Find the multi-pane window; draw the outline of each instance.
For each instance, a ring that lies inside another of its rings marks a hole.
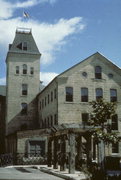
[[[51,91],[51,103],[53,100],[53,91]]]
[[[82,113],[82,123],[83,125],[87,125],[87,123],[89,118],[89,114],[87,113]]]
[[[22,84],[22,95],[27,95],[28,91],[27,93],[28,90],[28,88],[27,84]]]
[[[34,73],[34,68],[32,67],[30,67],[30,74],[33,75]]]
[[[114,130],[118,130],[118,118],[117,114],[116,114],[112,116],[112,128],[110,129]]]
[[[66,101],[68,102],[72,102],[73,100],[73,87],[66,87]]]
[[[21,112],[22,115],[27,115],[27,103],[21,103],[21,109],[22,107]]]
[[[81,101],[84,102],[88,102],[88,88],[81,88]]]
[[[16,66],[16,74],[19,74],[19,66]]]
[[[27,65],[25,64],[23,64],[23,74],[27,74]]]
[[[23,50],[27,50],[27,42],[23,42]]]
[[[110,89],[110,101],[112,102],[116,102],[117,100],[117,90],[115,89]]]
[[[96,88],[96,99],[97,101],[102,98],[103,98],[103,92],[102,88]]]
[[[102,77],[102,68],[100,66],[96,66],[95,69],[95,78],[97,79],[101,79]]]
[[[36,141],[31,141],[29,142],[29,146],[30,154],[33,155],[39,154],[39,155],[43,156],[45,153],[45,141],[38,141],[34,140]]]
[[[112,153],[119,153],[119,143],[118,142],[116,143],[112,143]]]

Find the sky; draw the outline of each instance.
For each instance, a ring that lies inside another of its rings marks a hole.
[[[98,51],[118,66],[121,67],[121,0],[0,0],[0,85],[4,85],[6,82],[6,66],[5,62],[6,56],[8,49],[8,44],[12,43],[15,36],[16,27],[32,28],[32,33],[40,52],[42,56],[40,60],[40,80],[46,85],[56,76],[72,66]],[[28,19],[23,18],[23,11],[27,12],[29,15]]]

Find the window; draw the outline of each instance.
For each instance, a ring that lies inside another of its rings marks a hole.
[[[27,50],[27,42],[23,42],[23,50]]]
[[[48,116],[47,120],[48,124],[48,127],[50,127],[49,118]]]
[[[44,156],[45,152],[45,141],[38,141],[34,140],[36,141],[30,141],[29,144],[30,154],[33,155],[39,155]]]
[[[54,124],[57,125],[58,125],[57,116],[57,114],[55,114],[54,117]]]
[[[102,77],[102,68],[100,66],[96,66],[95,69],[95,78],[97,79],[101,79]]]
[[[22,109],[21,112],[22,115],[27,115],[27,103],[22,103],[21,106]]]
[[[48,95],[48,105],[49,103],[49,93]]]
[[[118,142],[116,143],[112,143],[112,153],[119,153],[119,143]]]
[[[54,97],[56,100],[56,93],[57,93],[55,88],[54,91]]]
[[[112,102],[116,102],[117,100],[117,90],[115,89],[110,89],[110,101]]]
[[[51,128],[53,125],[53,116],[51,114]]]
[[[16,74],[19,74],[19,66],[16,66]]]
[[[47,98],[45,96],[45,107],[46,105],[46,100]]]
[[[88,88],[81,88],[81,101],[84,102],[88,102]]]
[[[23,50],[27,50],[27,42],[23,42],[22,44],[22,42],[16,46],[18,49]]]
[[[23,66],[23,74],[27,74],[27,65],[25,63]]]
[[[102,98],[103,98],[103,92],[102,88],[97,88],[96,91],[96,99],[97,101]]]
[[[44,99],[42,99],[42,108],[44,108]]]
[[[22,95],[27,95],[27,91],[28,87],[27,84],[22,84]]]
[[[51,103],[53,100],[53,91],[51,91]]]
[[[82,113],[82,123],[83,125],[87,125],[87,123],[89,119],[89,114],[87,113]]]
[[[112,116],[112,128],[110,129],[114,130],[118,130],[118,118],[117,114],[116,114]]]
[[[30,69],[30,74],[33,75],[34,73],[34,68],[32,66]]]
[[[66,87],[66,101],[71,102],[73,101],[73,88],[71,87]]]
[[[41,109],[41,100],[40,102],[40,111]]]

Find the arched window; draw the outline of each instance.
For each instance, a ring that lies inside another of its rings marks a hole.
[[[23,66],[23,74],[27,74],[27,65],[25,63]]]
[[[95,78],[97,79],[101,79],[102,77],[102,68],[100,66],[96,66],[95,69]]]
[[[103,92],[102,88],[96,88],[96,100],[98,100],[102,98],[103,98]]]
[[[23,115],[27,115],[27,103],[23,103],[25,102],[21,103],[21,109],[22,107],[21,111],[22,116]]]

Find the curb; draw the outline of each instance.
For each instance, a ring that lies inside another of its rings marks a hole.
[[[50,170],[46,169],[42,167],[40,167],[40,170],[43,172],[54,175],[55,176],[62,178],[66,180],[76,180],[76,178],[74,178],[61,174],[57,172],[53,172]]]

